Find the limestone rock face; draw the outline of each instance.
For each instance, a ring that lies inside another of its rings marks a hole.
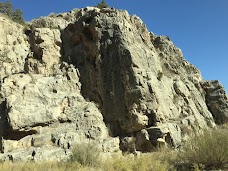
[[[24,68],[25,60],[30,50],[30,45],[28,39],[28,37],[24,34],[23,30],[23,26],[19,24],[13,22],[1,16],[0,17],[0,37],[1,35],[0,44],[0,79],[2,80],[3,78],[16,73],[23,72]]]
[[[147,104],[153,96],[144,98],[143,96],[147,96],[148,89],[143,90],[144,86],[140,86],[140,77],[145,65],[153,65],[156,73],[161,68],[159,58],[152,58],[155,56],[155,52],[150,49],[155,49],[154,48],[150,41],[150,35],[142,21],[136,17],[130,15],[125,11],[119,11],[112,9],[107,9],[107,11],[101,11],[98,9],[84,9],[79,14],[78,22],[70,25],[63,31],[63,44],[64,60],[75,65],[79,70],[80,74],[84,76],[80,78],[82,85],[82,95],[100,104],[105,121],[110,125],[113,135],[118,135],[130,132],[134,132],[147,127],[150,121],[148,115],[150,115],[147,111]],[[140,59],[140,55],[144,55],[144,58]]]
[[[228,122],[228,98],[222,85],[216,80],[212,81],[208,81],[203,83],[203,86],[206,92],[206,98],[207,104],[209,109],[213,115],[214,119],[217,124],[221,124],[226,123]]]
[[[179,146],[181,142],[181,134],[184,134],[181,129],[199,130],[206,127],[213,127],[215,124],[211,113],[208,109],[205,99],[205,93],[200,83],[202,80],[200,72],[191,64],[186,61],[183,56],[180,49],[175,47],[168,37],[160,36],[156,36],[149,32],[141,20],[135,16],[131,16],[125,11],[118,11],[114,9],[107,9],[99,11],[99,9],[85,9],[79,12],[78,22],[69,25],[63,32],[62,35],[64,57],[63,58],[66,62],[71,63],[79,70],[81,76],[80,81],[82,84],[82,94],[100,105],[105,121],[109,126],[113,135],[119,135],[134,134],[144,129],[152,138],[156,137],[153,144],[156,146],[156,139],[168,135],[171,142],[174,146]],[[159,129],[160,133],[154,137],[154,132],[150,133],[152,129]]]
[[[156,149],[156,147],[169,145],[177,149],[191,134],[196,133],[203,129],[212,128],[219,124],[227,123],[228,100],[224,90],[218,81],[204,81],[198,69],[185,60],[180,49],[176,47],[168,37],[155,35],[148,30],[139,17],[129,15],[127,11],[121,11],[111,8],[100,9],[93,7],[89,7],[79,10],[73,10],[68,13],[54,14],[34,20],[29,24],[31,28],[25,28],[0,16],[0,34],[2,38],[0,42],[0,82],[0,130],[1,140],[0,147],[1,151],[0,160],[4,161],[33,160],[38,162],[48,160],[68,160],[72,146],[76,143],[85,143],[94,142],[104,153],[116,152],[120,150],[134,152],[138,151],[147,152]]]
[[[88,141],[87,138],[100,144],[100,148],[102,149],[103,145],[111,149],[106,152],[112,151],[112,146],[115,147],[118,142],[115,138],[110,138],[108,135],[108,129],[103,121],[103,117],[96,105],[94,103],[88,102],[80,95],[81,84],[80,84],[77,70],[72,66],[66,66],[66,75],[58,75],[54,77],[45,77],[41,75],[33,74],[16,74],[5,78],[1,86],[1,90],[2,96],[6,98],[4,102],[6,110],[2,113],[1,124],[2,127],[1,132],[2,138],[1,150],[7,155],[3,155],[3,160],[12,160],[6,157],[12,155],[13,160],[19,160],[14,152],[21,152],[21,149],[27,149],[32,153],[24,154],[29,156],[21,159],[28,159],[34,152],[33,160],[37,161],[42,160],[54,159],[50,150],[57,155],[57,160],[69,158],[68,152],[74,143],[84,143]],[[114,142],[114,144],[107,144],[106,141]],[[41,156],[37,158],[38,152]],[[39,150],[41,146],[44,150]],[[47,149],[43,147],[47,145]],[[68,153],[65,154],[64,149]],[[61,148],[56,148],[57,145]]]
[[[48,16],[41,17],[33,20],[29,23],[35,28],[42,28],[59,29],[65,29],[67,26],[69,24],[76,21],[78,12],[81,10],[77,8],[76,8],[68,12],[57,14],[52,13]]]
[[[48,75],[53,74],[53,66],[59,64],[61,55],[61,40],[60,36],[61,36],[60,32],[58,29],[40,28],[36,28],[30,36],[31,49],[32,51],[28,56],[26,64],[26,69],[28,73],[40,74],[48,76]]]

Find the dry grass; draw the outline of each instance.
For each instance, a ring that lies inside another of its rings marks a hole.
[[[99,163],[100,161],[100,154],[101,154],[100,150],[96,148],[97,147],[93,144],[89,143],[87,144],[76,144],[73,149],[72,152],[71,159],[71,163],[75,163],[76,162],[84,166],[93,167],[100,165]]]
[[[141,155],[136,157],[132,155],[128,155],[124,156],[119,154],[120,155],[113,155],[108,157],[108,158],[98,161],[99,165],[93,166],[89,166],[83,165],[75,161],[75,162],[63,162],[55,163],[57,162],[35,163],[31,162],[25,163],[15,163],[7,162],[0,164],[0,171],[167,171],[170,167],[171,166],[169,162],[169,160],[167,160],[166,154],[162,152],[157,152],[155,153],[150,153]]]
[[[31,163],[33,162],[25,163],[17,163],[5,162],[1,164],[0,165],[0,171],[77,171],[89,171],[89,168],[81,166],[80,164],[76,163],[58,163],[54,162],[38,163]]]
[[[114,156],[110,159],[103,163],[102,167],[102,171],[146,171],[168,171],[171,166],[168,159],[167,161],[163,153],[149,153],[147,154],[143,154],[142,156],[136,157],[130,155],[128,156]]]
[[[184,146],[183,150],[179,153],[179,160],[183,163],[189,165],[194,165],[202,169],[224,169],[224,168],[228,169],[228,129],[217,129],[208,131],[206,131],[201,135],[196,136],[191,138],[188,143]]]

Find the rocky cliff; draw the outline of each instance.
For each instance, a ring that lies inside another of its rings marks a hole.
[[[153,35],[138,17],[129,15],[127,11],[110,8],[99,9],[92,7],[82,9],[74,9],[68,13],[56,14],[34,20],[25,27],[0,16],[0,126],[1,142],[0,148],[2,153],[0,157],[1,161],[12,160],[32,160],[36,161],[51,160],[65,160],[69,158],[72,146],[76,143],[95,143],[102,150],[107,153],[116,152],[120,150],[133,152],[138,151],[152,151],[162,143],[177,148],[192,134],[196,133],[203,129],[212,128],[219,124],[228,123],[228,99],[224,89],[218,81],[204,81],[198,69],[185,60],[180,49],[174,46],[169,37]]]

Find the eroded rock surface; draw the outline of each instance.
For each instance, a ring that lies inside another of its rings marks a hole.
[[[3,78],[13,74],[19,73],[24,71],[24,68],[25,60],[27,56],[30,51],[30,45],[28,41],[28,37],[24,34],[23,30],[23,26],[19,24],[13,22],[1,16],[0,17],[0,33],[1,37],[0,42],[0,79],[2,80]]]
[[[203,86],[206,92],[206,99],[208,107],[208,108],[211,112],[213,115],[214,119],[217,124],[223,124],[228,122],[228,98],[226,94],[222,85],[216,80],[212,81],[208,81],[203,83]]]
[[[0,160],[27,160],[41,161],[50,160],[65,160],[69,159],[71,147],[76,143],[85,143],[92,142],[105,152],[115,152],[122,150],[133,152],[140,151],[145,152],[154,150],[159,146],[164,146],[168,144],[177,149],[189,136],[203,129],[212,128],[218,124],[227,123],[228,104],[227,97],[223,88],[217,81],[204,81],[198,69],[185,60],[180,49],[174,46],[169,37],[156,35],[148,31],[144,23],[136,15],[130,16],[127,11],[121,11],[111,8],[100,9],[92,7],[88,7],[83,9],[41,18],[32,21],[29,28],[25,28],[4,18],[0,17],[0,34],[2,38],[0,42],[1,58],[0,64],[1,68],[0,101],[1,151]],[[12,34],[6,31],[11,30]]]

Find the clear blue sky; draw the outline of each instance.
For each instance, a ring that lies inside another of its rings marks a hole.
[[[107,4],[118,9],[126,9],[129,13],[138,15],[144,22],[147,25],[148,29],[156,34],[163,35],[168,35],[177,47],[181,48],[185,58],[201,70],[204,79],[209,80],[217,79],[221,82],[228,92],[228,12],[228,0],[169,0],[106,0]],[[48,15],[52,12],[57,13],[69,11],[74,8],[79,8],[96,5],[101,0],[22,0],[10,0],[16,8],[20,8],[24,13],[24,18],[28,21],[35,18]]]

